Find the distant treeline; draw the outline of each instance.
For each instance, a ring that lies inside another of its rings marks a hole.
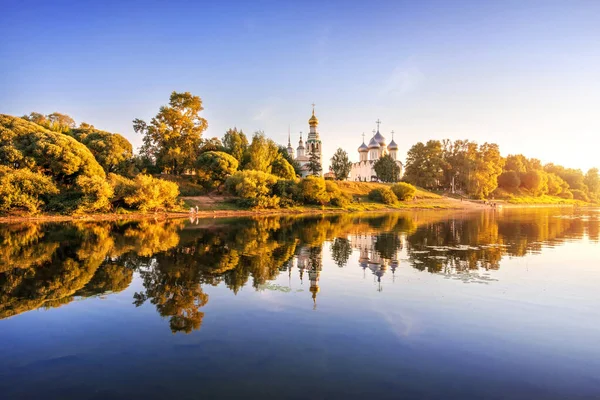
[[[454,142],[447,140],[431,140],[426,143],[416,143],[408,152],[404,180],[427,189],[457,191],[476,198],[501,197],[516,195],[540,196],[545,195],[557,196],[566,199],[574,199],[587,202],[600,200],[600,179],[598,169],[593,167],[584,174],[581,170],[568,168],[553,164],[542,165],[539,159],[529,158],[519,154],[502,157],[497,144],[486,143],[482,145],[466,140],[458,140]]]

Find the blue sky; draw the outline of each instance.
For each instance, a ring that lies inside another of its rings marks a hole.
[[[249,133],[260,129],[280,143],[287,142],[288,125],[296,145],[299,131],[307,132],[312,102],[316,103],[326,160],[341,146],[356,160],[362,132],[369,135],[379,117],[382,132],[389,140],[392,129],[403,154],[417,141],[447,138],[499,143],[503,154],[518,153],[582,169],[600,165],[597,155],[600,139],[600,1],[307,1],[170,1],[97,1],[29,1],[3,0],[0,16],[0,113],[20,115],[34,111],[45,113],[60,111],[102,129],[123,133],[136,147],[142,142],[132,129],[133,118],[150,119],[167,100],[171,91],[189,91],[202,97],[209,126],[206,136],[220,136],[233,125]]]

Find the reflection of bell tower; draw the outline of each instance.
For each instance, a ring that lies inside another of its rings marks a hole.
[[[309,260],[308,271],[310,283],[310,292],[312,293],[312,297],[314,305],[314,309],[316,309],[316,299],[317,295],[320,291],[319,282],[320,275],[322,268],[322,247],[315,247],[310,249],[310,255]]]

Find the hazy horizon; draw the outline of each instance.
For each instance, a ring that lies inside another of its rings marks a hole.
[[[147,2],[142,6],[131,3],[29,2],[8,1],[0,18],[0,34],[7,40],[0,45],[0,112],[18,116],[34,111],[46,114],[58,111],[103,130],[122,133],[137,148],[142,140],[132,129],[133,118],[151,119],[174,91],[188,91],[202,98],[209,127],[204,137],[220,137],[234,125],[250,135],[260,129],[276,141],[286,145],[289,125],[295,149],[300,131],[307,133],[312,102],[316,103],[325,170],[335,149],[340,146],[357,162],[363,131],[368,140],[378,118],[382,120],[381,133],[389,140],[394,129],[402,160],[410,146],[419,141],[448,138],[498,143],[503,155],[520,153],[548,162],[585,170],[598,165],[596,153],[600,131],[600,3],[590,1],[418,2],[306,2],[290,4],[278,2],[171,3]]]

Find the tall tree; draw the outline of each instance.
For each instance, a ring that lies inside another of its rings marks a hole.
[[[600,179],[599,172],[598,168],[592,168],[587,171],[584,179],[584,183],[588,188],[590,194],[594,196],[600,194]]]
[[[254,170],[269,173],[271,173],[273,163],[279,156],[278,146],[274,141],[266,137],[263,131],[258,131],[254,133],[251,144],[248,148],[244,169]]]
[[[443,176],[443,161],[442,144],[436,140],[431,140],[424,144],[420,142],[412,146],[407,155],[407,159],[404,177],[406,181],[415,185],[427,188],[435,188],[439,186]]]
[[[322,170],[321,161],[317,153],[313,152],[312,152],[306,165],[308,170],[311,174],[316,176],[320,175],[320,174]]]
[[[378,159],[373,166],[379,180],[386,182],[397,182],[401,171],[395,160],[388,154],[386,154]]]
[[[283,159],[285,159],[292,167],[296,176],[300,176],[301,174],[301,169],[300,165],[288,152],[286,147],[280,145],[278,148],[279,153]]]
[[[201,98],[193,95],[189,92],[182,93],[172,92],[168,106],[162,106],[157,114],[148,124],[140,119],[134,119],[133,124],[134,130],[144,136],[144,141],[140,152],[146,157],[154,161],[157,166],[168,172],[175,174],[180,174],[186,170],[192,169],[198,156],[202,133],[207,129],[208,125],[207,121],[199,115],[203,108]]]
[[[237,131],[237,128],[233,128],[228,130],[223,137],[222,143],[225,151],[237,159],[240,164],[242,163],[244,155],[248,148],[248,140],[246,136],[242,130]]]
[[[347,178],[351,170],[352,164],[349,160],[348,155],[342,148],[338,148],[331,159],[331,169],[335,176],[336,180],[343,180]]]

